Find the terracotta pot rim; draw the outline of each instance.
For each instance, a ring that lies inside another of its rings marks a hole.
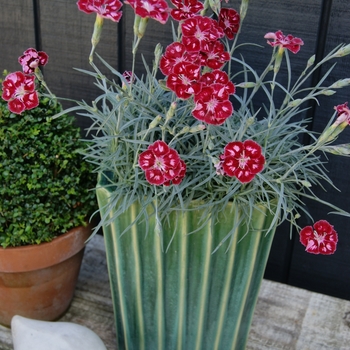
[[[7,273],[15,273],[35,270],[45,268],[61,262],[69,258],[74,255],[85,247],[85,243],[91,233],[91,225],[75,227],[74,228],[65,233],[54,238],[51,242],[47,242],[36,245],[32,245],[15,247],[0,248],[0,271]]]

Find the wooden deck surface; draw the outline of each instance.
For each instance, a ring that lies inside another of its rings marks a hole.
[[[339,299],[270,281],[263,280],[250,334],[247,350],[279,350],[283,349],[312,350],[345,350],[350,349],[350,301]],[[72,322],[86,326],[99,335],[104,342],[108,350],[116,349],[115,333],[112,306],[107,271],[103,238],[96,235],[87,246],[83,263],[74,299],[66,314],[59,321]],[[0,326],[0,350],[9,350],[13,349],[10,329]]]

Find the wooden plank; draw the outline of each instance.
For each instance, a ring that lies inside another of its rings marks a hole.
[[[1,45],[0,56],[0,72],[1,76],[4,69],[11,71],[21,71],[22,69],[18,62],[18,57],[29,47],[35,47],[34,25],[33,16],[33,7],[32,0],[13,0],[1,5],[0,18],[0,28],[1,36],[0,41]]]
[[[261,288],[248,343],[247,350],[294,349],[322,349],[326,350],[343,349],[349,349],[350,339],[350,335],[349,324],[346,318],[350,311],[350,302],[345,300],[339,299],[270,281],[264,280]]]
[[[349,349],[350,339],[350,301],[343,300],[270,281],[263,280],[246,350],[269,350],[292,349],[300,350],[309,349],[325,350],[344,349]],[[101,337],[108,350],[116,350],[116,342],[113,312],[108,279],[103,236],[96,235],[87,246],[80,274],[74,299],[68,311],[59,321],[72,322],[88,327]],[[0,349],[7,350],[12,349],[11,329],[0,326]]]

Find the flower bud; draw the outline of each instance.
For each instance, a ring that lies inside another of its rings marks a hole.
[[[160,115],[158,115],[158,116],[154,118],[154,119],[150,124],[148,129],[152,129],[156,127],[160,123],[161,119],[162,119]]]
[[[134,35],[138,37],[139,36],[138,34],[140,33],[138,33],[140,21],[141,21],[141,17],[135,14],[134,23],[133,27]]]
[[[336,91],[332,90],[323,90],[321,93],[326,96],[330,96],[336,93]]]
[[[305,180],[302,180],[301,183],[303,186],[308,188],[312,187],[312,185],[309,181]]]
[[[284,52],[284,50],[283,46],[279,45],[276,55],[275,60],[275,62],[273,68],[275,76],[279,71],[281,64]]]
[[[170,120],[173,117],[176,110],[177,104],[176,102],[172,102],[169,108],[169,109],[166,114],[166,121]]]
[[[253,117],[249,117],[247,120],[246,125],[249,126],[255,123],[255,118]]]
[[[331,125],[331,126],[324,130],[322,134],[320,136],[317,143],[319,144],[323,144],[328,143],[332,141],[345,129],[347,125],[349,125],[347,121],[344,121],[340,123],[337,123],[337,120],[336,122]]]
[[[350,44],[346,44],[348,45],[343,46],[333,55],[331,56],[334,57],[342,57],[347,55],[350,54]]]
[[[147,26],[149,18],[150,17],[144,17],[146,18],[141,18],[140,22],[139,23],[137,36],[140,38],[142,38],[144,36]]]
[[[350,154],[350,144],[339,144],[341,145],[327,146],[322,147],[322,150],[336,155],[347,156],[349,156]]]
[[[301,99],[296,99],[292,101],[288,104],[288,107],[295,107],[302,103],[304,101]]]
[[[161,58],[163,49],[162,50],[162,45],[159,43],[158,43],[155,48],[154,52],[155,60],[156,61],[154,63],[156,70],[159,65],[159,62]]]
[[[315,61],[315,55],[314,55],[310,57],[307,63],[307,68],[311,67],[314,63]]]
[[[219,0],[209,0],[209,3],[210,7],[215,14],[218,15],[219,15],[220,10],[221,6],[221,1]]]
[[[247,13],[249,2],[249,0],[242,0],[240,8],[240,13],[241,23],[245,17]]]
[[[211,139],[209,140],[207,145],[209,150],[211,150],[215,149],[215,146],[212,140]]]
[[[330,86],[329,88],[334,88],[336,89],[345,87],[350,85],[350,78],[345,78],[347,79],[343,79],[339,80]]]
[[[252,88],[256,86],[256,83],[252,82],[245,82],[235,85],[236,87],[245,88]]]
[[[190,131],[190,127],[188,126],[187,126],[183,127],[183,129],[178,133],[180,134],[184,134],[189,132]]]
[[[193,127],[192,126],[189,130],[190,133],[196,133],[196,132],[205,130],[206,126],[204,124],[200,124],[198,125],[197,125]]]
[[[102,16],[98,14],[97,13],[96,18],[94,25],[94,29],[91,40],[92,48],[89,57],[89,61],[92,62],[93,62],[93,55],[96,47],[100,40],[104,20]]]

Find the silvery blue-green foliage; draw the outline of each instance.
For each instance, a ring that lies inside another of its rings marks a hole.
[[[307,121],[298,117],[305,109],[305,103],[321,94],[328,95],[334,93],[327,87],[322,87],[322,82],[317,86],[304,91],[304,84],[310,75],[323,63],[337,56],[339,46],[319,64],[312,68],[313,58],[309,60],[304,71],[294,85],[287,88],[272,79],[273,73],[272,68],[273,58],[259,77],[242,59],[232,58],[242,66],[240,75],[235,75],[235,81],[241,81],[237,86],[234,114],[221,126],[205,125],[191,116],[194,103],[190,100],[175,102],[174,96],[155,76],[156,68],[151,73],[146,66],[147,74],[141,79],[136,77],[131,89],[129,84],[120,74],[100,58],[116,77],[116,81],[109,80],[96,69],[96,72],[85,72],[95,78],[96,84],[101,89],[101,95],[97,97],[92,106],[82,102],[75,109],[85,110],[81,114],[93,120],[91,131],[94,135],[93,140],[84,156],[95,165],[95,170],[105,177],[106,185],[115,188],[111,207],[117,205],[116,215],[120,214],[135,201],[140,201],[146,209],[148,204],[152,205],[160,223],[171,211],[194,210],[189,208],[191,201],[195,200],[198,208],[204,209],[203,222],[210,217],[215,217],[230,201],[242,205],[245,210],[244,216],[248,221],[253,208],[262,203],[276,213],[274,223],[288,220],[295,225],[298,217],[306,212],[302,200],[306,197],[322,202],[311,190],[312,186],[319,185],[324,181],[331,183],[320,157],[322,151],[327,151],[329,140],[318,141],[316,136],[307,130]],[[186,176],[179,186],[154,186],[149,184],[138,164],[138,155],[159,138],[163,140],[176,150],[187,165]],[[215,166],[226,144],[234,140],[243,141],[251,138],[262,146],[266,161],[264,169],[249,184],[242,184],[236,179],[217,174]],[[262,89],[266,96],[266,105],[254,112],[254,98],[257,91]],[[286,96],[280,104],[274,101],[274,90],[280,88]],[[306,133],[315,141],[310,145],[303,145],[299,142]],[[325,203],[339,213],[347,214],[330,203]],[[108,224],[113,218],[105,217],[100,225]],[[149,214],[144,210],[138,217],[142,219]],[[330,115],[328,128],[334,116]]]
[[[312,187],[327,182],[332,185],[321,159],[322,152],[328,151],[348,156],[349,145],[337,147],[330,145],[344,128],[344,124],[334,132],[331,125],[335,115],[328,111],[330,120],[320,138],[307,129],[308,120],[303,120],[302,115],[311,100],[317,100],[318,95],[331,96],[335,90],[349,85],[349,78],[325,88],[323,84],[333,67],[324,76],[316,86],[309,87],[307,81],[319,67],[330,60],[349,54],[350,46],[338,46],[316,65],[312,56],[305,64],[305,69],[293,84],[293,73],[287,50],[281,53],[277,48],[272,49],[272,57],[260,75],[235,52],[236,39],[231,45],[226,41],[227,49],[231,54],[231,60],[226,66],[230,79],[236,83],[237,92],[233,96],[234,113],[221,125],[208,125],[194,118],[191,113],[194,107],[193,99],[181,100],[165,87],[164,81],[156,79],[161,51],[160,46],[156,46],[153,67],[149,68],[145,62],[145,74],[131,82],[124,79],[123,75],[99,57],[101,63],[110,70],[115,80],[105,77],[91,61],[94,71],[82,71],[92,77],[101,93],[93,102],[91,106],[84,101],[67,111],[77,111],[94,122],[90,130],[94,139],[85,153],[86,159],[93,163],[104,185],[114,189],[109,210],[99,226],[106,225],[136,201],[143,203],[143,211],[139,213],[138,220],[147,220],[149,215],[156,215],[160,230],[169,213],[174,211],[180,214],[185,210],[203,209],[203,224],[209,219],[215,220],[219,212],[231,202],[243,208],[242,220],[249,222],[253,209],[262,204],[275,214],[272,226],[286,220],[297,226],[297,218],[307,213],[302,199],[310,198],[325,204],[335,211],[344,215],[349,214],[329,203],[324,202],[313,193]],[[179,185],[155,186],[148,183],[138,163],[138,156],[157,140],[162,140],[177,151],[181,159],[185,161],[187,168],[185,177]],[[243,141],[251,139],[261,145],[266,161],[263,171],[257,174],[251,182],[242,185],[237,179],[218,174],[217,167],[226,144],[233,141]],[[279,65],[282,57],[288,73],[286,83],[279,82],[276,66],[277,59]],[[265,105],[257,107],[257,92],[264,95]],[[310,145],[304,145],[300,142],[306,134],[312,141]],[[153,209],[151,214],[148,209],[151,205]]]

